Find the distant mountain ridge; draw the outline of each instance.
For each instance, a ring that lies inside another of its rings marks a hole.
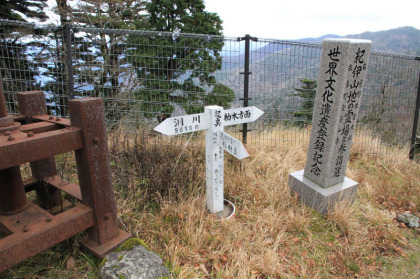
[[[375,32],[365,32],[361,34],[343,36],[343,37],[331,34],[316,38],[308,38],[292,41],[275,40],[268,43],[264,41],[254,45],[250,52],[250,70],[253,74],[250,77],[252,104],[265,111],[267,119],[285,119],[290,120],[290,113],[301,107],[301,100],[293,95],[295,88],[301,86],[300,79],[316,79],[319,66],[319,57],[322,40],[326,38],[349,38],[368,39],[373,42],[372,47],[374,51],[414,57],[420,57],[420,31],[412,27],[403,27],[390,30]],[[394,59],[386,55],[381,60],[383,64],[379,63],[372,70],[371,78],[373,83],[382,86],[372,86],[365,91],[370,98],[361,109],[361,115],[374,114],[378,104],[386,101],[381,99],[385,88],[390,92],[399,92],[400,96],[408,96],[409,92],[401,88],[413,88],[409,83],[415,79],[417,85],[417,76],[413,79],[408,78],[400,69],[408,66],[404,63],[415,62],[410,59]],[[235,56],[224,56],[221,70],[215,75],[218,81],[228,86],[232,84],[241,84],[243,79],[240,73],[244,71],[244,53],[233,55]],[[242,92],[238,86],[235,92],[240,97]],[[395,65],[388,65],[391,59]],[[413,68],[419,64],[412,63]],[[400,110],[404,106],[396,106]],[[306,47],[305,42],[310,45]]]
[[[329,38],[344,38],[367,39],[372,41],[372,51],[373,51],[420,57],[420,30],[407,26],[383,31],[371,32],[366,32],[359,34],[352,34],[344,36],[340,36],[332,34],[325,35],[315,38],[305,38],[291,41],[315,44],[321,44],[324,39]],[[250,63],[254,63],[257,61],[262,59],[266,56],[276,52],[282,51],[286,48],[290,47],[275,42],[271,42],[259,48],[251,48],[250,59]],[[229,59],[229,63],[223,64],[223,69],[234,67],[238,65],[243,65],[244,61],[244,54],[230,56],[228,51],[226,55]]]
[[[316,38],[306,38],[298,40],[297,41],[319,44],[326,38],[344,38],[367,39],[372,41],[372,50],[374,51],[385,52],[408,55],[415,56],[420,56],[420,30],[409,26],[405,26],[407,27],[402,27],[388,30],[373,32],[366,32],[359,34],[353,34],[344,36],[332,35],[326,35]]]

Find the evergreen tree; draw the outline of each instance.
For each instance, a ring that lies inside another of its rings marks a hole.
[[[82,37],[75,37],[75,45],[78,49],[77,51],[85,63],[79,67],[76,67],[76,71],[81,74],[87,83],[95,85],[91,95],[95,97],[116,98],[119,92],[119,83],[118,78],[120,74],[121,57],[126,47],[126,35],[122,33],[110,31],[110,32],[87,33]],[[71,20],[73,24],[84,27],[91,27],[113,29],[133,29],[135,21],[142,21],[145,1],[133,0],[105,0],[101,1],[93,0],[85,0],[79,1],[77,6],[73,7],[71,11]],[[94,74],[90,73],[86,74],[86,71],[93,71],[85,68],[86,64],[93,68],[99,68],[100,74],[96,70]],[[88,51],[88,49],[95,49],[100,51]]]
[[[140,89],[136,91],[136,96],[142,100],[142,110],[148,118],[155,116],[161,121],[170,116],[175,108],[175,102],[183,107],[187,113],[195,113],[203,110],[205,105],[220,105],[226,107],[235,99],[235,93],[225,85],[217,83],[213,73],[221,68],[222,62],[221,51],[224,44],[223,39],[176,35],[180,33],[192,33],[212,35],[222,35],[222,21],[217,14],[205,11],[205,6],[203,0],[151,0],[146,6],[148,13],[147,21],[138,23],[136,29],[168,32],[172,32],[173,36],[130,36],[130,44],[136,45],[136,49],[131,51],[133,58],[133,63],[137,68],[137,74],[142,83]]]
[[[71,21],[80,26],[115,29],[134,29],[134,21],[141,21],[144,16],[144,13],[146,1],[144,0],[84,0],[82,1],[78,1],[77,5],[73,6],[71,9]]]
[[[296,93],[292,94],[303,99],[301,110],[293,113],[293,116],[302,119],[294,122],[294,124],[301,127],[305,127],[312,122],[313,110],[314,104],[314,100],[316,93],[317,81],[309,79],[299,79],[304,84],[299,88],[295,88]]]
[[[17,112],[13,93],[26,90],[32,86],[27,81],[33,81],[36,74],[28,59],[27,48],[34,43],[21,39],[25,36],[34,31],[23,26],[15,25],[5,26],[7,25],[0,25],[0,53],[2,53],[0,61],[0,66],[6,102],[9,106],[10,112]],[[28,0],[0,0],[0,18],[10,20],[26,21],[26,19],[35,19],[41,21],[47,20],[47,16],[43,10],[46,6],[47,0],[40,0],[36,1]]]
[[[103,98],[107,111],[107,117],[115,120],[121,117],[118,109],[112,108],[117,104],[124,106],[118,99],[122,89],[120,77],[125,70],[121,65],[125,64],[124,57],[127,35],[117,29],[134,29],[134,21],[140,22],[144,16],[145,0],[87,0],[79,1],[75,4],[71,4],[66,0],[57,0],[57,7],[56,11],[60,16],[62,24],[69,23],[77,27],[98,28],[98,31],[78,33],[73,34],[72,40],[74,47],[73,55],[77,55],[77,60],[73,70],[77,80],[76,94]]]
[[[5,19],[13,20],[26,21],[25,17],[39,20],[44,21],[48,18],[43,10],[47,4],[47,0],[39,0],[35,1],[31,0],[0,0],[0,18]],[[25,15],[22,18],[21,14]]]

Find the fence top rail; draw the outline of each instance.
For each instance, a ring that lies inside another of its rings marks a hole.
[[[157,31],[140,30],[118,29],[97,28],[93,27],[78,27],[73,25],[69,28],[77,32],[97,33],[106,34],[110,34],[114,35],[119,34],[151,36],[168,37],[192,38],[211,39],[215,39],[222,40],[226,39],[224,36],[218,35],[196,34],[192,33],[169,32]]]
[[[322,47],[322,45],[321,44],[305,42],[296,40],[284,40],[268,38],[258,38],[258,41],[262,43],[267,43],[284,44],[298,46],[308,47],[313,48],[317,48],[321,49]]]
[[[228,37],[221,35],[198,34],[190,33],[171,32],[139,30],[101,28],[91,27],[81,27],[69,24],[69,26],[73,31],[78,32],[113,34],[141,35],[146,36],[172,37],[187,38],[199,38],[209,40],[225,40],[238,41],[239,37]],[[19,26],[29,28],[56,31],[63,27],[52,23],[44,24],[20,21],[14,20],[0,19],[0,26]],[[295,40],[285,40],[262,38],[258,38],[258,42],[269,44],[283,44],[313,48],[321,48],[321,44],[304,42]],[[372,51],[372,54],[385,57],[419,61],[420,63],[420,57],[402,54],[377,51]]]
[[[22,27],[36,29],[42,29],[47,30],[56,31],[61,28],[61,27],[52,23],[45,24],[29,22],[13,20],[1,19],[0,17],[0,26],[9,26]]]
[[[276,39],[258,38],[258,42],[264,43],[279,44],[285,44],[289,45],[298,46],[321,49],[322,45],[319,43],[314,43],[304,42],[296,40],[282,40]],[[376,51],[372,51],[371,54],[386,57],[403,59],[420,61],[420,57],[402,54],[388,52]]]
[[[411,60],[419,61],[420,63],[420,57],[407,55],[404,54],[390,53],[378,51],[372,51],[371,54],[385,57],[394,58],[402,59]]]

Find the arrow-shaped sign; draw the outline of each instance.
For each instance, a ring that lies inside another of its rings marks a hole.
[[[175,135],[209,129],[209,116],[204,113],[197,113],[199,114],[194,114],[168,118],[154,128],[154,130],[163,134],[171,136],[171,135]],[[221,110],[221,125],[226,126],[252,122],[258,119],[264,112],[256,107],[252,106],[253,107],[237,108],[225,110]]]
[[[198,131],[202,130],[206,130],[206,180],[207,208],[213,213],[218,213],[224,210],[224,194],[223,196],[224,179],[223,172],[224,168],[223,149],[240,160],[249,156],[241,142],[223,131],[223,127],[226,126],[252,122],[258,119],[264,112],[255,107],[236,108],[225,110],[219,106],[205,106],[205,113],[195,114],[168,118],[153,129],[156,131],[168,135],[175,135]]]
[[[246,107],[238,108],[223,110],[222,121],[223,119],[223,126],[226,126],[240,124],[244,123],[253,122],[259,118],[260,116],[264,114],[264,112],[256,107],[254,106],[250,106],[252,107]]]
[[[209,126],[208,116],[204,113],[195,114],[187,115],[176,117],[171,117],[166,119],[153,129],[156,131],[169,136],[174,135],[193,132],[201,130],[206,130]]]
[[[241,142],[235,138],[224,132],[218,129],[217,134],[218,138],[217,139],[217,144],[230,154],[239,159],[242,159],[248,157],[249,155]]]

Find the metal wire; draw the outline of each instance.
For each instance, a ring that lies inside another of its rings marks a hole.
[[[63,28],[59,26],[34,24],[15,21],[0,20],[0,67],[9,113],[18,113],[15,98],[17,91],[43,90],[46,96],[50,114],[67,116],[67,104],[73,90],[76,98],[90,96],[104,98],[109,129],[133,133],[148,130],[166,117],[200,111],[204,105],[219,104],[232,107],[241,107],[244,89],[244,42],[232,37],[193,34],[94,28],[71,26],[72,66],[74,76],[68,76],[68,66]],[[296,88],[302,88],[302,79],[317,80],[321,49],[320,45],[303,42],[268,39],[260,39],[250,43],[249,105],[255,105],[266,112],[262,118],[248,126],[252,131],[248,136],[248,143],[265,141],[282,142],[308,142],[310,128],[296,112],[301,112],[304,99],[296,95]],[[360,108],[356,135],[352,144],[362,146],[371,153],[387,153],[395,144],[409,143],[413,126],[417,87],[420,70],[420,61],[408,55],[372,52]],[[234,127],[230,132],[241,138],[240,127]],[[75,83],[71,91],[68,86],[71,78]]]

